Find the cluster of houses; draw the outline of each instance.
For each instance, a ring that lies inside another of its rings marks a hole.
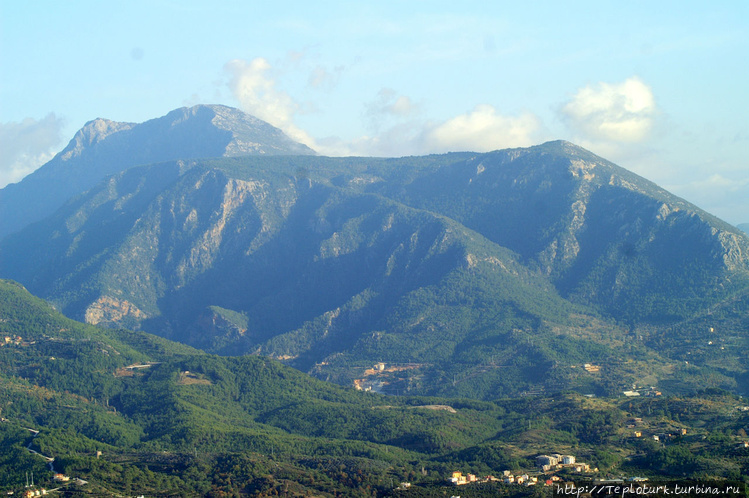
[[[678,437],[682,437],[687,435],[687,428],[678,428],[671,432],[662,432],[649,435],[654,441],[661,442],[669,441]],[[630,420],[627,426],[628,429],[634,429],[632,433],[631,432],[633,438],[641,438],[644,436],[644,432],[639,428],[645,425],[645,424],[642,418],[637,417]]]
[[[631,390],[623,391],[623,395],[626,397],[637,397],[641,396],[650,397],[655,397],[662,396],[662,392],[657,390],[653,385],[649,388],[637,388],[634,384]]]
[[[530,475],[526,473],[515,475],[510,471],[506,469],[501,477],[488,476],[484,477],[479,477],[470,473],[464,475],[459,471],[454,471],[448,481],[454,485],[462,485],[480,482],[501,482],[508,484],[531,486],[539,484],[552,485],[557,481],[561,481],[560,477],[553,475],[547,478]],[[540,455],[535,458],[536,465],[542,472],[548,472],[565,469],[581,473],[591,471],[589,464],[581,462],[577,462],[575,457],[572,455],[550,454],[552,455]]]
[[[681,428],[676,431],[676,433],[663,433],[653,434],[652,437],[653,440],[659,442],[663,442],[674,439],[678,437],[685,436],[687,435],[687,429]],[[643,435],[642,431],[637,430],[633,432],[633,438],[639,438]]]
[[[536,459],[536,466],[542,469],[542,471],[546,472],[554,470],[569,469],[575,472],[589,472],[590,468],[589,464],[581,462],[577,462],[575,457],[572,455],[563,455],[557,453],[549,455],[539,455]]]
[[[22,496],[25,498],[28,498],[40,496],[44,496],[48,495],[50,491],[49,491],[45,488],[39,488],[33,485],[33,476],[31,485],[27,484],[26,488],[24,491]],[[56,473],[53,478],[54,481],[59,484],[63,484],[70,481],[70,477],[60,473]],[[80,484],[85,484],[87,482],[79,479],[76,481]],[[50,490],[55,491],[57,490]]]
[[[22,341],[23,341],[21,336],[15,335],[11,335],[13,336],[4,336],[0,342],[0,346],[9,345],[21,345]]]
[[[518,475],[514,475],[509,471],[504,471],[502,477],[486,476],[482,478],[470,473],[463,475],[462,472],[456,471],[447,480],[456,486],[474,483],[489,482],[502,482],[505,484],[531,486],[540,484],[550,486],[557,482],[561,481],[561,478],[557,476],[551,476],[547,479],[541,479],[540,481],[538,476],[531,476],[527,474]]]
[[[23,494],[23,498],[27,498],[39,496],[44,496],[48,494],[48,493],[47,489],[43,488],[36,488],[32,489],[26,489]]]
[[[48,491],[44,488],[41,488],[37,489],[26,489],[23,494],[24,498],[27,498],[39,496],[44,496],[48,494]]]
[[[448,480],[455,485],[463,485],[476,482],[484,482],[492,476],[488,476],[481,480],[475,475],[470,473],[464,475],[459,471],[454,471],[451,476]]]

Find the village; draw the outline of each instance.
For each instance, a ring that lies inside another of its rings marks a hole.
[[[34,484],[33,477],[33,472],[29,483],[27,474],[27,483],[22,495],[25,498],[29,498],[43,496],[60,491],[60,487],[48,490],[48,489],[42,487],[38,487]],[[67,484],[71,481],[70,477],[57,472],[53,477],[53,481],[57,484],[63,485]],[[76,479],[75,482],[80,485],[84,485],[88,483],[80,479]],[[12,491],[7,494],[11,495]]]
[[[23,340],[21,336],[15,335],[10,336],[3,336],[0,342],[0,347],[8,345],[12,345],[19,346],[23,344]],[[27,345],[29,344],[24,344]]]
[[[576,456],[553,453],[549,455],[539,455],[535,458],[536,470],[514,474],[509,470],[503,471],[502,477],[489,476],[479,477],[471,473],[464,474],[460,471],[454,471],[447,480],[451,484],[457,486],[475,483],[496,482],[512,485],[532,486],[537,485],[551,486],[563,480],[555,472],[564,470],[579,474],[589,474],[598,472],[598,468],[591,469],[589,464],[576,461]]]

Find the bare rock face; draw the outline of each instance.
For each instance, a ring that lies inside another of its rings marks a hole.
[[[130,302],[107,296],[102,296],[95,301],[86,309],[85,316],[85,322],[94,325],[113,325],[115,326],[127,323],[137,323],[149,317]]]

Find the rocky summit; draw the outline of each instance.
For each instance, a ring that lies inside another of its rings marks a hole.
[[[16,231],[51,214],[68,199],[89,189],[106,177],[136,165],[155,163],[167,160],[249,155],[302,155],[315,154],[311,149],[290,139],[280,130],[265,122],[236,109],[219,105],[199,105],[189,108],[177,109],[162,117],[138,124],[116,122],[100,118],[89,122],[79,131],[65,148],[50,161],[18,183],[9,185],[0,190],[0,237]]]

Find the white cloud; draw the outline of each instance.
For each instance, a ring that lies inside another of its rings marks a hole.
[[[528,146],[538,142],[541,123],[537,116],[527,112],[517,116],[503,116],[491,105],[483,104],[464,114],[436,123],[417,118],[421,111],[421,106],[406,95],[400,95],[393,89],[383,88],[365,108],[364,112],[371,135],[345,140],[334,136],[317,140],[296,125],[294,119],[303,109],[287,92],[278,88],[271,64],[265,58],[259,57],[249,61],[237,59],[228,62],[224,68],[230,74],[229,88],[243,110],[281,129],[293,139],[306,144],[324,155],[348,155],[397,156],[462,151],[483,152],[508,147]],[[309,84],[315,88],[328,86],[334,83],[343,68],[338,68],[332,73],[319,65],[310,73]]]
[[[738,193],[745,193],[749,187],[749,178],[729,178],[721,174],[713,174],[709,176],[684,183],[670,185],[666,188],[691,199],[700,199],[704,202],[713,204],[719,202],[727,195],[732,195]]]
[[[18,181],[51,159],[55,152],[54,148],[61,142],[61,133],[64,122],[53,113],[49,113],[45,118],[38,120],[31,118],[27,118],[20,122],[0,123],[0,188]]]
[[[527,112],[517,116],[506,116],[499,114],[492,105],[483,104],[475,107],[471,112],[454,117],[441,124],[429,128],[424,131],[422,138],[424,152],[431,153],[468,150],[472,151],[483,152],[510,147],[520,147],[533,145],[537,142],[541,127],[540,120],[534,114]]]
[[[439,123],[413,119],[397,123],[377,132],[371,136],[364,136],[348,141],[332,138],[319,141],[320,151],[325,154],[332,155],[395,156],[418,155],[456,151],[469,151],[484,152],[503,148],[529,146],[539,142],[542,128],[540,121],[534,114],[526,113],[519,116],[502,116],[492,105],[479,105],[470,112],[449,119]],[[386,105],[369,107],[369,114],[378,113],[396,115],[402,112],[412,113],[411,100],[407,102],[393,92],[380,92],[380,101]]]
[[[655,99],[650,88],[637,77],[631,77],[621,83],[613,84],[601,82],[596,85],[583,87],[561,109],[562,115],[575,131],[583,134],[582,139],[631,143],[643,141],[652,127],[656,106]]]
[[[225,65],[225,69],[231,76],[229,87],[235,99],[240,103],[240,107],[245,111],[281,129],[294,140],[315,148],[314,139],[294,123],[294,117],[299,109],[298,104],[285,92],[277,88],[277,84],[271,73],[271,65],[266,59],[259,57],[249,61],[237,59],[230,61]]]
[[[418,155],[423,153],[419,140],[423,124],[413,121],[398,123],[374,134],[361,136],[353,139],[345,140],[338,137],[327,137],[318,141],[318,151],[324,155],[337,156],[363,156],[394,157],[412,155]]]
[[[482,152],[508,147],[528,146],[538,142],[542,126],[537,116],[528,112],[517,116],[503,116],[491,105],[479,105],[469,112],[437,123],[419,118],[421,106],[408,96],[398,94],[394,89],[382,88],[371,102],[365,106],[364,113],[371,135],[350,139],[335,137],[313,137],[296,125],[293,119],[305,110],[287,93],[279,88],[271,65],[265,58],[259,57],[249,61],[237,59],[228,62],[224,68],[230,76],[228,86],[243,110],[279,128],[292,138],[309,146],[324,155],[404,156],[455,151],[471,151]],[[332,73],[320,65],[310,72],[308,83],[313,88],[325,88],[335,84],[344,67],[336,67]]]

